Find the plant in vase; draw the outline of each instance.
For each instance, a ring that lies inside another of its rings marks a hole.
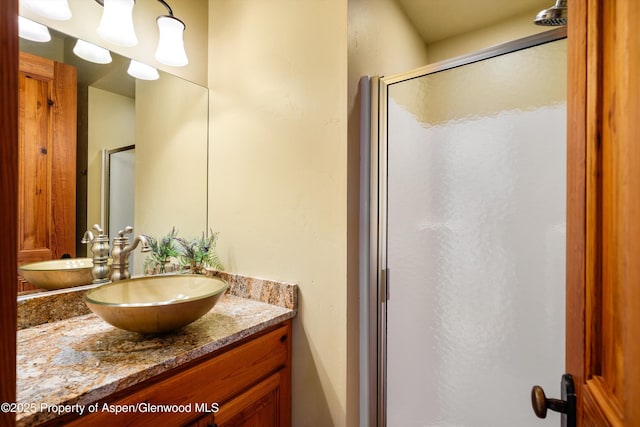
[[[188,240],[179,237],[175,238],[178,245],[179,257],[182,271],[187,271],[193,274],[204,274],[204,268],[209,267],[218,270],[224,270],[223,265],[218,256],[215,249],[219,233],[211,231],[207,236],[203,233],[201,237]]]
[[[174,226],[168,234],[159,239],[151,236],[145,235],[151,249],[144,262],[144,270],[146,274],[161,274],[169,272],[169,266],[173,257],[178,257],[179,255],[178,249],[176,244],[177,238],[177,232]]]

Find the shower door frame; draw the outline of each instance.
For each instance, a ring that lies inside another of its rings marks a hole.
[[[371,77],[371,107],[369,197],[369,204],[362,207],[364,212],[369,214],[369,246],[362,249],[362,256],[368,259],[368,277],[361,280],[361,286],[367,287],[362,295],[368,295],[369,323],[361,328],[361,333],[369,338],[360,344],[362,351],[368,354],[368,359],[364,361],[371,376],[364,384],[368,384],[368,389],[361,391],[362,411],[366,411],[369,425],[386,427],[387,411],[387,310],[386,302],[393,290],[389,288],[389,271],[387,265],[387,239],[388,227],[387,206],[388,190],[387,186],[388,172],[388,100],[389,86],[398,83],[522,50],[566,38],[567,34],[566,26],[554,29],[452,59],[428,65],[406,72],[383,77]]]

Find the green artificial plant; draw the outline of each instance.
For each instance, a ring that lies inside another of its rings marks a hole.
[[[174,226],[169,233],[161,238],[159,240],[152,236],[145,235],[151,249],[144,262],[144,271],[155,273],[157,272],[162,274],[166,272],[166,267],[170,262],[172,257],[178,257],[180,254],[176,245],[177,237],[177,231]]]
[[[188,240],[178,237],[176,239],[179,255],[180,263],[183,270],[188,270],[193,274],[203,274],[205,266],[217,270],[223,270],[224,268],[215,249],[219,233],[210,230],[209,234],[205,236],[204,231],[201,237]]]

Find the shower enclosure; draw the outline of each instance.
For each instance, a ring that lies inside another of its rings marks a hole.
[[[371,154],[371,219],[369,284],[371,336],[363,347],[372,349],[370,386],[377,411],[369,411],[380,426],[457,426],[480,427],[559,425],[559,415],[550,413],[546,421],[538,420],[531,409],[530,390],[535,383],[556,392],[564,371],[566,116],[566,30],[559,29],[400,75],[373,80],[373,98],[378,100]]]

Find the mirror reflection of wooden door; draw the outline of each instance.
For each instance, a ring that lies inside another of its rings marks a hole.
[[[76,148],[76,78],[75,67],[20,52],[18,94],[19,102],[19,158],[18,263],[23,264],[31,262],[60,258],[65,255],[75,257]],[[34,288],[19,279],[19,291]]]
[[[567,323],[567,371],[575,378],[578,406],[578,426],[639,426],[640,422],[640,131],[640,29],[640,4],[632,0],[569,2],[568,51],[569,65],[568,124]]]

